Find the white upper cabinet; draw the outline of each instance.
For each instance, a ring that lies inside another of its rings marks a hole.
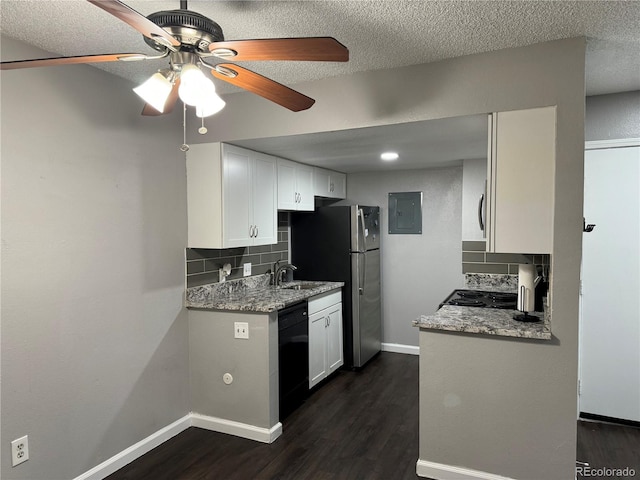
[[[316,167],[313,168],[314,187],[314,195],[322,197],[343,199],[346,198],[346,174]]]
[[[487,251],[506,253],[551,253],[553,244],[553,224],[556,146],[556,108],[552,106],[525,110],[493,113],[491,121],[488,166]]]
[[[266,155],[230,145],[218,143],[192,145],[187,154],[188,245],[191,248],[225,248],[254,245],[277,244],[277,193],[276,158]]]
[[[280,210],[294,210],[313,211],[315,203],[314,201],[313,180],[313,168],[309,166],[280,158],[277,160],[278,180],[278,201],[277,208]]]

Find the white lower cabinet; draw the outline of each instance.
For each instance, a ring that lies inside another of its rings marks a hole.
[[[343,352],[342,308],[341,293],[338,289],[311,298],[308,303],[309,323],[309,388],[313,387],[344,364]]]

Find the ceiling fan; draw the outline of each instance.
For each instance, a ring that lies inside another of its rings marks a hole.
[[[0,69],[5,70],[59,65],[123,61],[136,61],[169,58],[169,69],[161,69],[135,90],[146,102],[142,115],[159,115],[171,112],[179,97],[186,104],[195,106],[197,116],[204,117],[217,112],[225,105],[215,92],[213,82],[205,77],[199,66],[209,67],[214,77],[251,92],[295,112],[311,108],[315,100],[275,81],[233,63],[208,63],[207,60],[242,61],[285,60],[346,62],[349,58],[348,49],[333,37],[285,38],[225,41],[222,29],[216,22],[198,13],[188,10],[186,0],[180,0],[180,9],[156,12],[145,17],[119,0],[86,0],[134,28],[143,35],[145,42],[160,53],[156,56],[135,53],[103,54],[0,62]]]

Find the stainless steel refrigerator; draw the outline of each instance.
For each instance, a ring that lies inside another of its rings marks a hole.
[[[381,350],[381,333],[382,335],[380,280],[380,208],[370,206],[350,205],[321,207],[314,212],[296,212],[291,214],[291,247],[292,263],[298,268],[294,273],[295,279],[338,281],[344,282],[343,293],[343,326],[345,367],[360,368]]]

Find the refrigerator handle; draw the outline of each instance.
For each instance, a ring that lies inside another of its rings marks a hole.
[[[361,234],[362,240],[362,244],[358,246],[358,251],[361,252],[365,252],[366,250],[366,240],[365,231],[366,233],[365,224],[364,213],[363,209],[359,209],[358,212],[358,216],[360,220],[360,231],[358,236],[359,238]],[[360,238],[357,239],[360,240]]]
[[[362,268],[360,269],[362,273],[361,274],[361,281],[359,278],[359,287],[358,289],[359,295],[364,295],[365,286],[366,278],[366,262],[365,253],[363,252],[358,254],[362,256],[358,258],[363,260],[362,261]]]

